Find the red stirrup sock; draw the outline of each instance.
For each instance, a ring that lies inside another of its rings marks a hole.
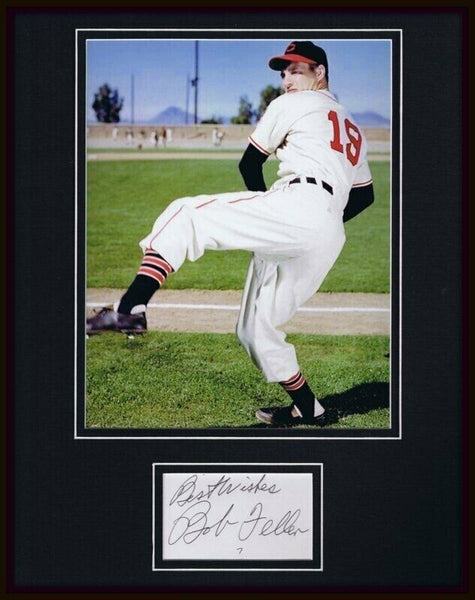
[[[170,264],[158,253],[150,249],[147,249],[137,274],[134,280],[122,298],[118,307],[118,313],[130,314],[134,307],[141,305],[147,305],[150,299],[165,281],[168,275],[174,271]]]
[[[312,417],[321,415],[324,411],[324,409],[316,399],[314,394],[300,371],[286,381],[279,382],[283,389],[288,393],[292,400],[292,412],[294,416]]]

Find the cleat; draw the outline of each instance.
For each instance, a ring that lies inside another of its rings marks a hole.
[[[283,407],[271,407],[258,409],[255,414],[257,419],[269,425],[282,426],[290,426],[306,424],[312,425],[316,425],[321,427],[325,425],[327,421],[325,412],[317,417],[301,417],[292,415],[292,406],[285,406]]]
[[[108,332],[123,333],[132,338],[136,335],[144,335],[147,331],[147,324],[145,312],[134,314],[123,314],[116,311],[111,307],[104,307],[94,315],[87,319],[86,332],[87,337]]]

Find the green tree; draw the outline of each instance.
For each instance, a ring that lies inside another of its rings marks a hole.
[[[239,103],[238,114],[237,116],[231,118],[231,123],[236,124],[250,124],[254,116],[254,112],[252,108],[252,104],[246,95],[240,97]]]
[[[272,101],[283,93],[282,87],[275,87],[271,85],[267,85],[260,93],[260,102],[259,107],[257,113],[257,118],[260,119],[263,115],[267,107]]]
[[[117,89],[112,90],[107,83],[104,83],[94,95],[94,99],[92,107],[96,114],[97,121],[107,123],[117,123],[121,120],[119,114],[123,105],[123,98],[119,98],[119,93]]]
[[[204,124],[221,124],[223,123],[223,119],[220,117],[215,117],[214,115],[210,118],[201,120],[201,123]]]

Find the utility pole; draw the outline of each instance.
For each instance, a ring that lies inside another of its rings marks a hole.
[[[188,125],[189,109],[189,94],[191,81],[190,83],[190,76],[188,72],[187,76],[186,89],[186,107],[185,124]]]
[[[134,124],[134,78],[134,74],[132,74],[131,77],[131,123]]]
[[[195,42],[195,77],[193,83],[195,89],[194,100],[194,124],[197,124],[198,120],[198,82],[199,78],[198,73],[198,58],[199,52],[198,45],[199,43],[197,39]]]

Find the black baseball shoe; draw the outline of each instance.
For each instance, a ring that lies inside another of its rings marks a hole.
[[[111,307],[104,307],[93,316],[87,319],[86,330],[87,336],[111,332],[123,333],[129,336],[146,334],[147,330],[147,324],[145,312],[141,312],[136,314],[127,314],[119,313]]]
[[[322,427],[326,425],[326,416],[325,411],[317,417],[308,417],[292,416],[292,406],[285,406],[283,407],[271,407],[258,409],[255,414],[257,419],[269,425],[282,426],[290,426],[306,424],[315,425]]]

